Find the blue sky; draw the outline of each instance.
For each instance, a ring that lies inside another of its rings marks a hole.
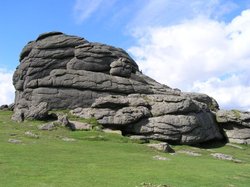
[[[3,89],[0,93],[0,104],[9,103],[13,100],[13,88],[7,85],[11,82],[11,74],[19,63],[18,58],[23,47],[28,41],[33,40],[41,33],[51,31],[61,31],[68,34],[81,36],[90,41],[100,42],[124,48],[133,56],[144,72],[159,81],[172,87],[177,87],[184,91],[193,91],[204,92],[215,97],[223,108],[238,108],[244,110],[250,110],[250,101],[248,97],[250,93],[250,86],[248,66],[250,58],[246,51],[250,49],[247,35],[249,31],[249,16],[250,0],[122,0],[5,0],[1,0],[0,5],[0,22],[1,26],[0,45],[0,85]],[[234,46],[238,46],[236,50]]]

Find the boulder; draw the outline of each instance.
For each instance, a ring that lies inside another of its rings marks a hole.
[[[115,61],[110,64],[111,69],[110,70],[110,74],[115,76],[130,77],[130,76],[132,72],[132,68],[129,61],[128,61],[124,58],[119,58],[119,59]]]
[[[218,111],[220,109],[218,104],[216,100],[214,98],[207,96],[209,95],[204,94],[191,92],[192,93],[184,92],[186,93],[181,93],[186,96],[187,96],[192,99],[199,102],[200,104],[204,103],[206,104],[202,106],[204,107],[208,107],[209,110],[217,112],[215,111]]]
[[[90,125],[90,124],[77,121],[70,121],[69,126],[70,129],[73,130],[81,130],[85,131],[92,130],[92,125]]]
[[[8,105],[1,105],[0,108],[0,110],[8,110]]]
[[[236,110],[221,110],[216,113],[216,119],[219,124],[223,129],[226,137],[227,137],[228,141],[232,143],[246,144],[250,144],[250,112],[244,112]]]

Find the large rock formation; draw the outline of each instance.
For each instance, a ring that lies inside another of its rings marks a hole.
[[[140,72],[138,66],[135,62],[124,50],[103,44],[89,42],[84,39],[79,37],[66,35],[59,32],[51,32],[40,35],[36,40],[29,43],[25,46],[20,56],[20,64],[17,68],[13,77],[13,82],[16,89],[15,106],[13,119],[20,121],[24,119],[40,119],[46,117],[49,110],[56,109],[74,109],[71,113],[84,117],[95,117],[102,125],[110,128],[122,130],[124,134],[133,134],[144,135],[149,138],[186,144],[197,143],[215,139],[221,139],[222,137],[215,121],[215,117],[212,111],[218,110],[218,105],[215,100],[203,94],[191,93],[183,93],[179,90],[170,88],[155,81]]]

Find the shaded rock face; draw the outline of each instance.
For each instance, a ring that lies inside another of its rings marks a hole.
[[[250,112],[243,112],[235,110],[228,111],[226,110],[221,110],[216,113],[216,119],[219,124],[223,129],[226,137],[227,137],[228,141],[232,143],[249,144],[250,144]]]
[[[20,63],[15,72],[13,78],[13,83],[16,89],[14,114],[12,119],[19,121],[26,119],[42,119],[46,117],[49,110],[56,109],[73,109],[72,113],[85,118],[94,117],[104,126],[108,128],[122,130],[123,134],[140,135],[146,136],[147,138],[187,144],[197,143],[222,138],[211,110],[217,111],[219,107],[216,101],[204,94],[190,93],[182,93],[180,90],[172,89],[165,85],[161,84],[141,73],[135,61],[122,49],[98,43],[93,43],[79,37],[75,36],[66,35],[60,32],[52,32],[42,34],[34,41],[30,42],[25,46],[20,55]]]

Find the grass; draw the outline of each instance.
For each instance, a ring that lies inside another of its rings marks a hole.
[[[65,128],[59,128],[53,131],[42,131],[37,129],[37,126],[44,123],[43,121],[26,121],[23,123],[15,123],[9,119],[13,112],[5,111],[0,111],[0,186],[7,187],[75,187],[79,186],[88,187],[142,187],[142,183],[158,185],[167,185],[173,187],[198,187],[202,186],[225,187],[248,187],[250,183],[250,147],[242,144],[243,150],[228,146],[212,146],[215,148],[200,148],[188,146],[172,146],[176,151],[181,150],[191,150],[202,154],[202,157],[194,157],[183,154],[172,155],[155,151],[142,144],[132,143],[128,138],[115,134],[111,134],[95,131],[70,131]],[[232,155],[236,158],[245,161],[242,163],[235,163],[231,161],[217,160],[209,155],[213,152],[218,152]],[[154,155],[159,155],[170,159],[169,161],[153,160]],[[25,135],[26,130],[39,135],[38,139],[33,138]],[[16,144],[8,143],[8,139],[15,139],[22,140],[22,144]],[[62,137],[74,138],[76,141],[67,142],[62,140]]]

